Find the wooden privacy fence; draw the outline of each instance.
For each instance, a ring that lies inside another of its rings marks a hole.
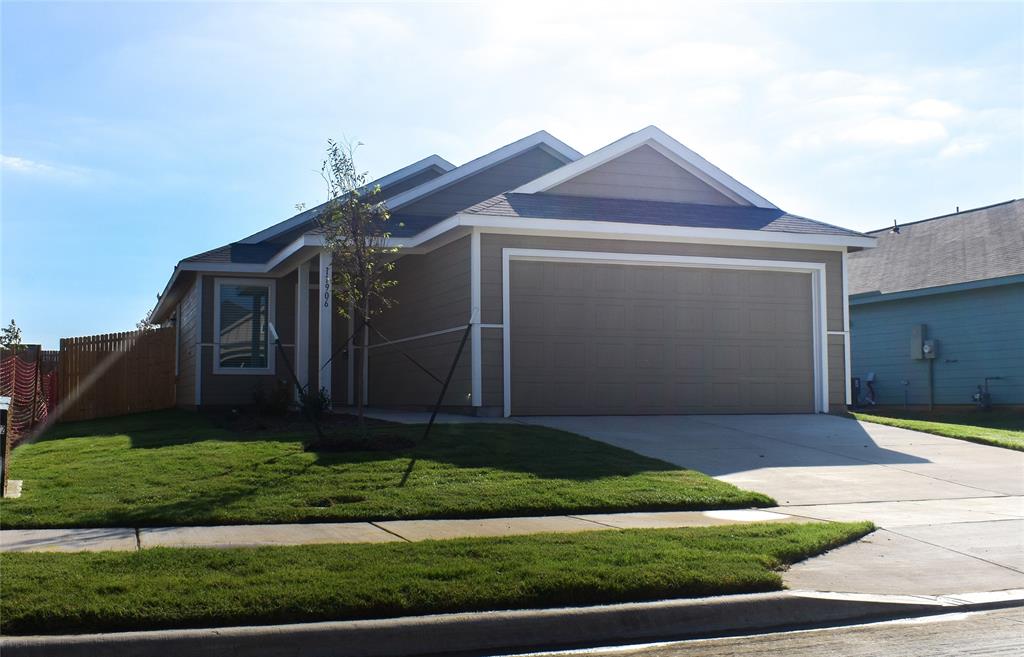
[[[81,420],[169,408],[175,406],[175,328],[167,328],[61,339],[58,365],[60,397],[59,416],[60,421]]]

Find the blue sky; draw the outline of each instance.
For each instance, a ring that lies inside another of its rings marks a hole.
[[[434,152],[457,164],[542,128],[584,152],[654,123],[789,212],[864,230],[1024,196],[1024,4],[790,4],[586,3],[586,7],[553,1],[542,3],[418,4],[2,3],[0,322],[16,318],[28,341],[55,347],[60,337],[127,330],[151,307],[179,259],[241,238],[292,214],[294,204],[322,202],[324,193],[317,169],[328,136],[362,140],[359,166],[379,176]]]

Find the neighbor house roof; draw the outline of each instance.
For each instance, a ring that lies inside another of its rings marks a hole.
[[[890,228],[873,231],[867,234],[878,239],[876,248],[849,255],[849,294],[887,294],[1015,276],[1024,275],[1024,198],[993,205],[900,225],[897,233]]]
[[[750,230],[808,234],[864,237],[861,233],[787,213],[779,209],[750,206],[731,206],[572,196],[545,194],[506,193],[493,197],[462,212],[469,214],[521,218],[599,221],[665,226]]]

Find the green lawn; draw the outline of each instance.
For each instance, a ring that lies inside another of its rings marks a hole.
[[[856,539],[873,530],[871,523],[780,523],[702,528],[610,531],[408,543],[333,545],[239,549],[148,549],[144,551],[60,554],[10,553],[0,555],[3,578],[0,632],[7,635],[96,632],[374,618],[433,613],[592,604],[781,590],[780,568]]]
[[[0,500],[0,527],[13,528],[191,525],[522,515],[605,511],[734,508],[773,505],[769,497],[737,488],[704,475],[567,432],[517,425],[437,425],[427,443],[399,452],[312,453],[303,451],[300,434],[242,433],[223,428],[204,415],[172,411],[61,425],[39,442],[14,449],[11,460],[11,478],[25,480],[22,498]],[[419,438],[423,427],[396,426],[379,429]]]
[[[914,430],[995,446],[1024,451],[1024,411],[975,411],[955,413],[943,412],[928,413],[924,412],[887,411],[881,414],[877,411],[872,413],[852,413],[859,420]]]

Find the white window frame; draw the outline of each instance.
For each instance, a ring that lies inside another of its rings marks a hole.
[[[268,368],[226,368],[221,366],[220,351],[221,288],[225,285],[240,285],[265,287],[268,291],[268,323],[273,322],[276,317],[276,302],[275,297],[276,279],[260,278],[214,278],[214,309],[213,342],[214,350],[213,373],[219,375],[274,375],[276,371],[275,353],[269,327],[267,331],[267,358]]]
[[[576,263],[711,268],[805,273],[811,275],[811,291],[814,376],[814,412],[829,413],[826,271],[826,263],[695,256],[682,256],[630,253],[512,248],[502,248],[502,300],[504,417],[510,417],[513,412],[511,400],[511,362],[510,267],[512,261],[550,261]]]

